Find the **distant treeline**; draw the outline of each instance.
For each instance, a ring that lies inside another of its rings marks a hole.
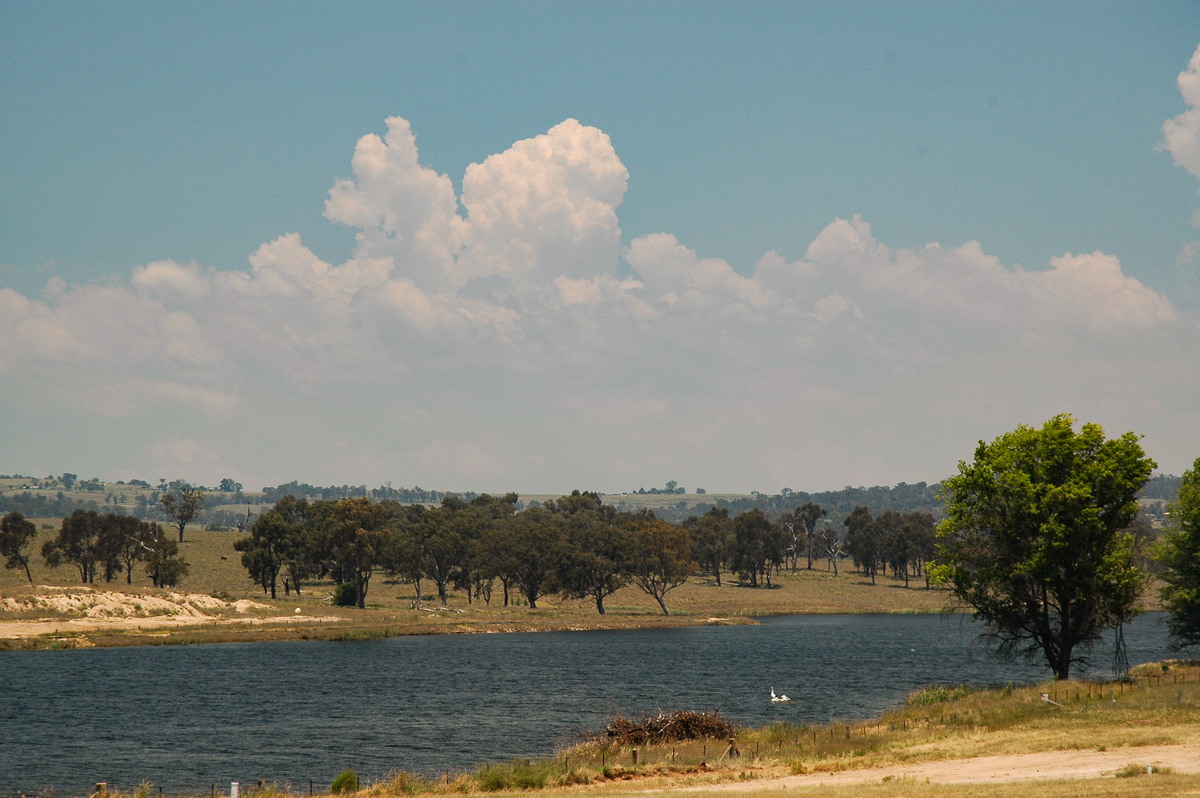
[[[57,495],[39,494],[24,491],[20,493],[0,495],[0,513],[17,512],[27,517],[36,518],[55,518],[66,517],[76,510],[96,510],[101,509],[97,501],[90,499],[75,499],[67,496],[60,491]]]
[[[900,483],[894,486],[846,487],[840,490],[810,493],[786,488],[774,495],[758,493],[732,500],[714,497],[711,501],[696,502],[682,499],[677,504],[653,508],[657,517],[677,524],[711,509],[725,509],[733,517],[756,508],[774,519],[807,503],[819,504],[833,521],[840,522],[859,506],[877,514],[885,512],[925,512],[941,518],[942,502],[938,499],[941,483]],[[264,488],[260,494],[242,491],[242,484],[223,479],[221,487],[231,490],[206,489],[200,521],[214,527],[233,527],[236,514],[214,509],[222,505],[255,504],[271,505],[288,495],[311,500],[336,501],[347,497],[435,505],[449,497],[471,502],[481,494],[470,491],[463,492],[428,490],[419,486],[394,488],[389,484],[370,489],[365,485],[317,486],[296,481]],[[100,502],[90,498],[77,498],[60,490],[56,495],[26,491],[0,495],[0,512],[19,512],[28,517],[65,517],[78,509],[126,513],[124,493],[111,493]],[[1157,474],[1146,483],[1138,498],[1174,502],[1177,498],[1181,477]],[[157,492],[138,496],[128,512],[138,518],[159,519]],[[108,485],[96,479],[76,480],[72,474],[64,474],[62,479],[48,477],[41,481],[61,482],[72,491],[101,492]],[[640,489],[636,495],[680,494],[675,482],[668,482],[666,488]],[[611,503],[621,510],[640,511],[645,505],[612,497]],[[150,488],[150,484],[140,479],[115,484]],[[181,482],[163,480],[158,489],[171,489]],[[21,478],[18,474],[1,478]]]
[[[733,517],[752,510],[758,510],[771,517],[776,518],[808,503],[818,504],[828,512],[830,518],[840,521],[858,507],[864,507],[877,514],[889,511],[900,512],[922,512],[940,515],[942,504],[937,497],[941,483],[930,485],[920,482],[915,484],[901,483],[893,487],[882,486],[868,487],[846,487],[841,490],[811,493],[786,489],[775,495],[756,493],[750,496],[733,500],[717,498],[710,502],[690,503],[682,501],[672,506],[654,508],[657,517],[680,524],[689,517],[714,509],[724,509]],[[621,509],[631,509],[635,506],[618,500],[615,505]]]
[[[388,500],[405,503],[437,504],[447,497],[457,498],[470,502],[479,495],[473,492],[449,492],[424,489],[418,486],[411,488],[393,488],[390,484],[370,489],[366,485],[318,486],[294,481],[277,486],[264,488],[262,492],[263,503],[275,503],[287,495],[312,500],[334,501],[349,498],[370,498],[376,500]]]

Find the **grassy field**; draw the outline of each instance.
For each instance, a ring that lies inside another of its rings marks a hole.
[[[949,600],[944,590],[926,590],[919,580],[906,589],[902,582],[882,576],[874,587],[860,575],[842,568],[836,578],[823,561],[814,564],[814,570],[781,573],[772,589],[755,589],[728,583],[718,587],[710,577],[696,577],[666,596],[673,616],[665,619],[651,597],[629,586],[607,600],[607,616],[599,616],[591,602],[550,596],[540,599],[536,610],[515,603],[505,608],[498,583],[489,602],[469,602],[462,592],[451,592],[447,608],[437,607],[432,582],[423,583],[423,604],[417,608],[415,586],[376,574],[371,582],[365,610],[329,606],[334,585],[328,581],[304,585],[302,594],[268,600],[258,586],[250,582],[233,545],[241,534],[188,528],[180,551],[191,567],[178,589],[235,600],[245,598],[265,603],[284,613],[300,608],[307,614],[338,616],[344,619],[336,623],[275,628],[271,626],[191,628],[144,640],[134,633],[88,634],[93,643],[102,645],[177,642],[209,642],[222,640],[364,637],[416,633],[595,628],[719,622],[745,622],[757,616],[798,613],[862,613],[939,612]],[[69,586],[78,584],[78,576],[70,565],[51,570],[35,555],[32,565],[35,584]],[[126,583],[124,573],[113,583],[97,582],[98,590],[153,592],[147,577],[136,565],[132,585]],[[14,595],[29,589],[21,571],[4,570],[0,572],[0,594]],[[30,550],[36,551],[57,532],[57,519],[33,519],[40,531]],[[52,641],[0,642],[0,646],[57,645]]]

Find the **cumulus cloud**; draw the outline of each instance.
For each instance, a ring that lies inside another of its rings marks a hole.
[[[401,267],[400,275],[426,289],[441,290],[456,287],[457,280],[453,266],[465,233],[452,183],[449,178],[419,164],[415,137],[407,120],[397,117],[386,119],[387,133],[383,139],[373,133],[362,137],[356,147],[352,162],[353,179],[339,180],[331,190],[326,205],[326,218],[361,230],[357,237],[356,257],[370,260],[390,258]]]
[[[768,251],[748,276],[663,232],[636,237],[622,249],[618,215],[629,176],[604,132],[571,119],[467,168],[460,204],[450,179],[422,165],[408,122],[391,117],[385,136],[365,135],[354,148],[352,178],[336,182],[325,205],[328,219],[360,229],[353,251],[339,266],[319,259],[294,232],[261,244],[243,270],[220,270],[162,259],[102,285],[70,286],[52,280],[41,300],[0,288],[0,366],[15,419],[38,417],[51,398],[58,413],[104,425],[114,455],[186,478],[191,468],[338,482],[393,481],[460,489],[612,489],[676,478],[713,487],[812,488],[943,476],[903,471],[907,456],[932,448],[948,470],[984,434],[979,418],[1000,419],[996,431],[1070,410],[1085,418],[1092,406],[1119,419],[1145,401],[1146,382],[1124,384],[1110,374],[1143,372],[1148,351],[1175,352],[1173,365],[1155,374],[1163,419],[1197,431],[1195,321],[1132,276],[1109,253],[1064,254],[1035,271],[1006,266],[976,242],[892,250],[858,217],[832,220],[795,262]],[[371,474],[335,473],[350,464]]]
[[[1200,179],[1200,46],[1191,57],[1187,68],[1177,77],[1177,84],[1184,101],[1189,107],[1186,111],[1164,123],[1162,147],[1171,153],[1175,163],[1190,172],[1194,176]]]
[[[502,275],[518,282],[551,280],[560,275],[578,278],[611,271],[616,267],[620,244],[620,232],[616,212],[626,190],[628,173],[613,149],[609,137],[601,131],[570,118],[539,136],[516,143],[511,149],[468,167],[463,182],[463,204],[467,211],[468,235],[465,249],[459,260],[459,272],[468,276]]]

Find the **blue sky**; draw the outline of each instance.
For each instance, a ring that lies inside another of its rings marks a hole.
[[[1200,455],[1200,290],[1195,99],[1178,81],[1200,44],[1200,7],[1193,3],[429,3],[0,2],[0,444],[8,471],[275,484],[289,479],[485,490],[623,490],[675,481],[712,490],[804,490],[943,478],[981,439],[1067,411],[1116,433],[1135,430],[1165,471],[1178,473]]]

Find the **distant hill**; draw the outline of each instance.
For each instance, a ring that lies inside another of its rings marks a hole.
[[[860,505],[877,514],[890,510],[902,512],[929,512],[940,518],[944,509],[937,496],[942,483],[900,483],[894,486],[846,487],[840,490],[811,493],[786,489],[777,494],[685,493],[670,482],[667,488],[603,495],[604,502],[628,511],[650,510],[663,519],[678,523],[714,508],[726,508],[733,516],[756,508],[773,517],[812,501],[827,511],[827,519],[835,524]],[[158,491],[167,485],[152,486],[145,481],[105,482],[97,478],[80,480],[71,475],[36,477],[0,474],[0,513],[17,511],[31,518],[62,518],[78,508],[121,513],[162,521],[157,508]],[[254,492],[242,492],[240,484],[229,484],[234,490],[205,489],[205,500],[199,523],[223,529],[256,516],[284,495],[327,500],[364,496],[377,500],[388,499],[404,503],[439,504],[447,495],[471,501],[478,493],[384,486],[369,488],[365,485],[318,486],[293,481]],[[1176,500],[1181,477],[1169,475],[1152,476],[1139,496],[1145,508],[1161,513],[1167,503]],[[521,494],[519,509],[560,497],[556,494]]]

